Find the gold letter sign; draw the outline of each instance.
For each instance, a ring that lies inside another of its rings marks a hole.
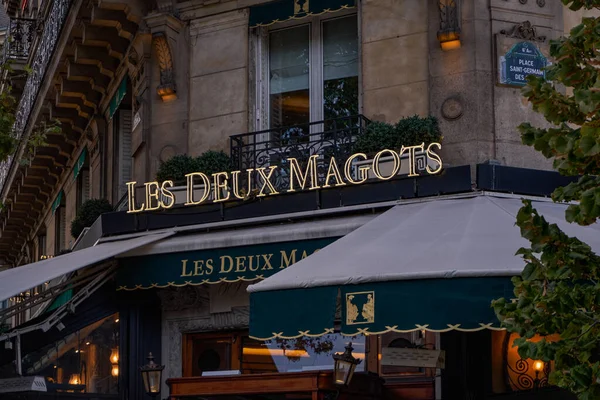
[[[441,148],[441,143],[434,142],[427,145],[423,143],[413,146],[404,146],[398,151],[384,148],[370,160],[365,153],[355,153],[340,163],[342,170],[333,156],[326,162],[327,172],[321,178],[318,173],[318,165],[319,155],[311,155],[303,171],[297,159],[289,158],[285,170],[278,166],[265,167],[241,171],[212,173],[212,182],[206,174],[199,171],[187,174],[186,199],[184,206],[198,205],[208,202],[222,202],[230,200],[243,200],[245,194],[253,190],[252,181],[257,182],[258,197],[277,195],[280,188],[275,185],[280,176],[289,176],[289,187],[283,191],[287,193],[299,190],[312,190],[350,184],[362,184],[370,178],[380,180],[388,180],[399,174],[406,174],[410,177],[419,176],[419,171],[431,175],[441,173],[443,166],[442,160],[438,152]],[[175,198],[172,181],[166,181],[161,184],[157,182],[148,182],[143,185],[144,195],[142,204],[136,198],[136,182],[127,182],[128,196],[128,213],[171,208],[175,203]],[[245,264],[232,261],[226,268],[245,269]],[[203,267],[197,266],[191,267],[184,264],[183,270],[200,271]],[[247,188],[240,188],[240,175],[247,178]],[[417,170],[417,160],[419,160],[419,167]]]

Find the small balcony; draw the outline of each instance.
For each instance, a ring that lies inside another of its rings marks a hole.
[[[311,156],[318,155],[317,164],[317,171],[320,178],[326,176],[329,160],[333,157],[339,162],[344,160],[352,154],[353,146],[358,136],[363,134],[370,121],[362,115],[356,115],[292,126],[277,128],[250,133],[230,136],[230,151],[233,167],[238,170],[253,169],[272,166],[284,167],[277,170],[278,174],[274,180],[276,189],[289,187],[289,176],[284,172],[288,169],[286,164],[288,158],[296,158],[301,165],[305,165]]]
[[[3,62],[10,61],[20,63],[25,63],[30,54],[37,29],[38,21],[34,19],[29,19],[15,18],[10,20],[10,22],[5,43],[3,47]]]

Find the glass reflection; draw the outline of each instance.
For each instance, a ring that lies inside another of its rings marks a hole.
[[[276,339],[265,341],[260,341],[244,338],[242,353],[242,373],[290,372],[297,372],[315,370],[333,370],[334,362],[332,357],[334,353],[344,352],[346,344],[351,340],[355,349],[352,354],[357,358],[364,359],[365,355],[365,337],[361,335],[351,338],[338,334],[330,334],[320,337],[303,337],[295,339]],[[364,362],[357,366],[357,371],[364,370]]]
[[[309,66],[309,35],[310,29],[308,25],[272,32],[269,39],[270,53],[270,128],[277,128],[308,123],[310,119]],[[308,126],[280,133],[281,139],[290,139],[294,137],[302,136],[308,133]]]
[[[118,349],[119,331],[118,314],[114,314],[67,335],[61,339],[23,357],[23,369],[24,375],[45,376],[49,391],[83,392],[105,394],[118,394],[119,357],[114,349]]]

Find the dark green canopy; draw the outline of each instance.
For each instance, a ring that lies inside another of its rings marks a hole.
[[[328,12],[333,12],[354,7],[356,6],[356,0],[279,0],[272,2],[250,7],[250,27],[267,26],[278,22],[282,22],[293,19],[301,19],[309,16],[318,15]]]

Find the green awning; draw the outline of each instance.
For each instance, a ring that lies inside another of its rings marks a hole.
[[[250,7],[250,19],[249,23],[250,27],[268,26],[278,22],[282,22],[293,19],[300,19],[329,12],[333,12],[345,9],[356,7],[356,0],[279,0],[272,2]]]
[[[223,282],[252,281],[266,278],[305,258],[336,240],[338,238],[324,238],[307,240],[272,243],[256,245],[181,252],[124,258],[119,261],[121,266],[117,275],[117,290],[128,290],[185,286],[189,285],[212,284]]]
[[[68,302],[72,297],[73,295],[73,289],[69,289],[67,290],[56,297],[45,311],[45,313],[47,313],[56,309],[57,309]]]
[[[52,205],[52,214],[56,213],[55,212],[61,204],[63,195],[63,191],[61,190],[58,194],[55,200]]]
[[[73,172],[74,177],[72,178],[75,180],[79,174],[83,167],[85,163],[87,155],[87,149],[88,148],[84,147],[74,167]]]
[[[121,82],[109,104],[109,119],[111,119],[121,103],[127,91],[127,74]]]
[[[332,286],[272,291],[252,292],[250,298],[250,337],[262,340],[277,338],[293,338],[301,336],[319,336],[332,332],[336,324],[334,313],[336,306],[340,301],[341,311],[339,325],[342,334],[352,336],[359,334],[379,334],[387,332],[407,332],[419,330],[442,332],[451,330],[474,331],[486,329],[500,329],[500,325],[491,306],[491,301],[500,297],[511,298],[513,287],[510,277],[477,277],[470,278],[423,279],[373,283],[358,285]]]

